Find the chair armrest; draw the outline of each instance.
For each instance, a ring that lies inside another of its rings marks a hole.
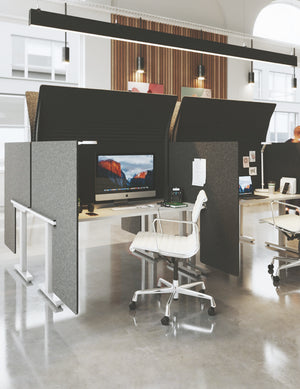
[[[154,232],[157,232],[155,226],[156,223],[159,222],[161,232],[162,234],[162,229],[161,222],[173,223],[182,224],[191,225],[195,227],[196,231],[196,233],[199,229],[197,223],[190,221],[175,220],[169,219],[157,218],[153,220],[152,224]]]
[[[271,202],[271,206],[274,203],[281,204],[285,206],[292,207],[290,208],[298,209],[300,212],[300,207],[295,205],[284,202],[278,200],[274,200]]]
[[[163,255],[166,255],[166,253],[165,253],[160,249],[158,240],[157,233],[155,226],[156,223],[159,222],[161,233],[163,233],[162,231],[161,222],[174,223],[181,224],[192,225],[196,234],[199,234],[199,229],[197,223],[191,222],[193,221],[187,221],[175,220],[169,219],[157,218],[153,220],[152,224],[155,235],[156,242],[156,246],[159,253]]]
[[[272,217],[274,226],[276,226],[275,218],[274,214],[274,210],[273,205],[275,204],[279,204],[290,207],[291,208],[298,209],[300,213],[300,207],[296,206],[292,204],[288,204],[285,202],[284,202],[277,200],[273,200],[272,202],[271,200],[271,205]]]

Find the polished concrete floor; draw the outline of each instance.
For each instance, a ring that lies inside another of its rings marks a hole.
[[[255,245],[241,244],[241,273],[239,277],[229,276],[212,269],[204,269],[207,289],[217,300],[217,316],[208,317],[206,305],[193,298],[184,296],[172,305],[171,325],[167,327],[160,325],[167,297],[147,297],[140,301],[136,313],[130,313],[128,307],[133,291],[152,284],[157,274],[171,279],[171,272],[161,261],[156,268],[149,264],[145,264],[128,253],[128,243],[132,237],[129,233],[122,232],[117,224],[106,228],[95,222],[80,227],[80,313],[76,316],[65,307],[60,312],[54,312],[45,302],[38,292],[38,286],[43,280],[43,226],[33,219],[29,221],[29,265],[34,277],[33,285],[26,286],[15,273],[13,266],[18,260],[3,244],[3,209],[0,213],[0,389],[55,388],[148,388],[225,388],[300,388],[300,374],[300,269],[292,269],[282,275],[281,288],[275,289],[266,268],[273,254],[264,247],[264,239],[276,240],[277,234],[271,227],[257,223],[258,218],[266,215],[264,206],[251,207],[251,213],[245,219],[245,232],[257,238]]]

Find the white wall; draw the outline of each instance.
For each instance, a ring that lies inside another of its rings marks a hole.
[[[147,1],[133,0],[112,0],[112,6],[144,12],[166,17],[217,27],[245,33],[252,34],[254,22],[259,11],[264,7],[272,2],[272,0],[253,0],[249,1],[245,0],[189,0],[185,2],[181,0],[151,0]]]
[[[273,1],[271,0],[189,0],[185,2],[181,0],[150,0],[146,1],[136,0],[91,0],[86,3],[95,3],[101,4],[138,11],[175,19],[222,28],[252,34],[254,22],[260,10]],[[0,0],[0,15],[10,15],[19,18],[28,18],[28,10],[37,6],[37,0]],[[97,19],[98,15],[96,10],[89,11],[81,7],[70,5],[70,1],[68,7],[69,12],[75,15],[89,17]],[[49,1],[39,0],[39,5],[41,9],[55,12],[64,12],[64,1],[59,4],[52,3]]]

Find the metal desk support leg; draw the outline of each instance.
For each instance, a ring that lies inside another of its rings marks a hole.
[[[244,235],[243,230],[243,205],[239,204],[239,220],[240,238],[240,243],[252,243],[252,245],[255,241],[255,238],[251,236],[248,236]]]
[[[54,227],[46,222],[45,227],[45,282],[44,287],[40,287],[40,290],[43,294],[55,307],[59,307],[62,305],[62,301],[53,293],[53,289],[52,268],[52,232]]]
[[[20,264],[16,264],[14,267],[18,274],[28,283],[32,281],[33,280],[33,276],[28,272],[27,265],[27,212],[23,210],[20,210],[20,231],[19,235],[20,257]]]

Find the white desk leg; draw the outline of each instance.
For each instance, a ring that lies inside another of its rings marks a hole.
[[[255,241],[255,239],[253,237],[244,235],[243,230],[243,205],[239,204],[239,222],[240,238],[240,242],[247,243],[254,243]]]
[[[146,260],[145,260],[141,258],[141,290],[144,290],[146,287]]]
[[[46,223],[45,228],[45,282],[44,287],[40,287],[40,290],[43,294],[55,307],[59,307],[62,305],[62,301],[53,293],[53,281],[52,252],[52,234],[53,228],[50,224]]]
[[[145,232],[146,230],[146,215],[142,215],[141,218],[141,231]]]
[[[284,247],[285,247],[285,237],[283,233],[279,230],[278,231],[278,242],[279,246]],[[283,215],[285,214],[285,210],[286,206],[282,204],[279,204],[279,210],[278,208],[279,215]]]
[[[14,267],[18,274],[28,283],[32,281],[33,280],[33,276],[29,273],[27,267],[28,263],[27,258],[27,215],[26,211],[20,211],[20,231],[19,235],[20,257],[20,264],[15,265]]]

